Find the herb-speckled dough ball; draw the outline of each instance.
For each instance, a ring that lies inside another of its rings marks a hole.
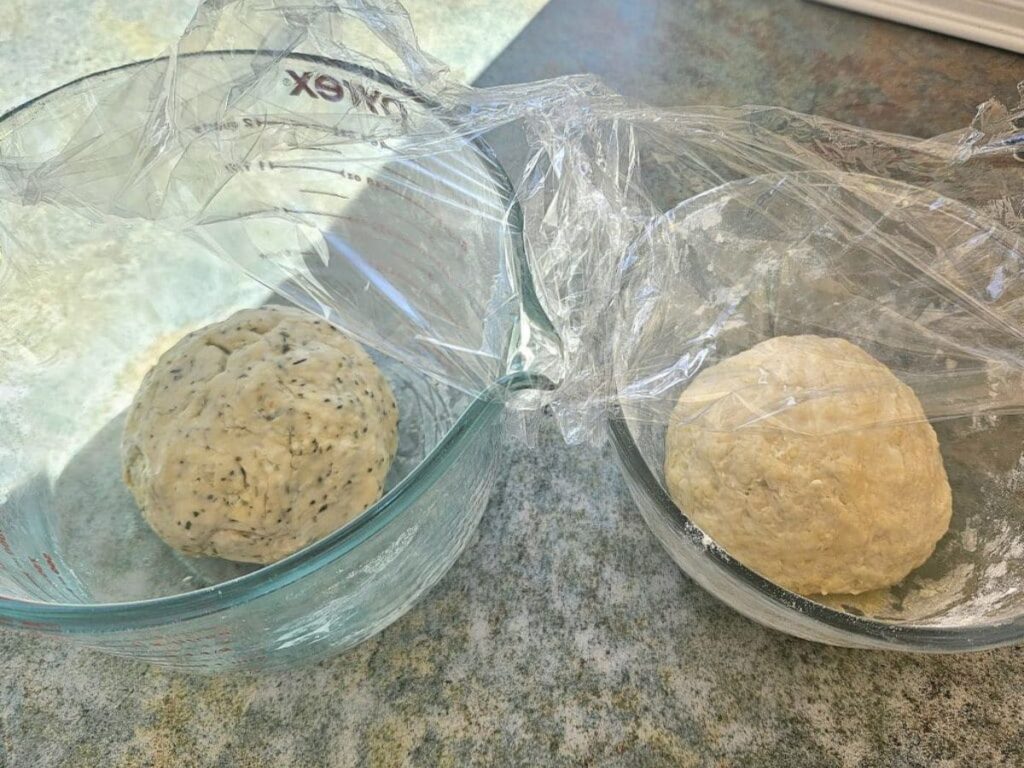
[[[128,411],[122,446],[125,479],[151,528],[165,541],[182,552],[256,563],[271,563],[320,538],[354,518],[380,498],[397,443],[397,407],[388,382],[361,346],[322,320],[294,308],[268,307],[243,311],[186,336],[167,351],[145,377]]]
[[[671,496],[697,525],[736,559],[783,587],[803,594],[856,593],[896,584],[928,558],[948,528],[951,515],[951,492],[935,435],[914,392],[881,363],[846,340],[808,336],[772,338],[701,372],[680,396],[667,430],[665,473]]]

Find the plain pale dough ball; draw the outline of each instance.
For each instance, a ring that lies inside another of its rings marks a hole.
[[[935,435],[915,394],[885,366],[846,340],[813,336],[771,338],[704,371],[683,391],[672,414],[666,437],[666,480],[672,497],[693,522],[740,562],[785,588],[803,594],[856,593],[896,584],[928,558],[949,526],[952,496]]]
[[[128,412],[122,443],[124,478],[149,524],[163,540],[184,553],[270,564],[320,538],[357,516],[379,498],[397,445],[397,407],[388,382],[361,346],[322,320],[294,308],[266,307],[243,311],[184,337],[163,355],[145,377]]]

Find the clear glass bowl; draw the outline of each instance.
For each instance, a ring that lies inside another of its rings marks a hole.
[[[1024,458],[1024,423],[1018,361],[1024,313],[1021,308],[1022,244],[966,207],[922,189],[855,174],[803,173],[757,177],[724,185],[689,200],[656,221],[635,243],[627,263],[662,263],[654,284],[646,271],[626,275],[614,361],[619,404],[609,423],[610,435],[632,494],[646,522],[680,567],[704,588],[748,617],[786,633],[821,642],[852,647],[941,652],[968,651],[1019,642],[1024,635],[1024,523],[1019,474]],[[697,369],[773,336],[802,333],[846,337],[866,348],[916,389],[936,430],[953,493],[953,524],[930,559],[897,586],[862,595],[810,598],[788,592],[749,570],[710,540],[671,499],[664,484],[665,427],[677,398]],[[992,371],[1009,374],[1005,382],[993,379]]]
[[[395,620],[442,577],[468,542],[483,512],[498,467],[507,395],[542,382],[514,371],[515,307],[505,266],[521,267],[522,245],[511,187],[485,143],[445,135],[438,121],[443,151],[412,162],[373,143],[355,146],[342,168],[239,166],[205,211],[207,224],[201,243],[135,217],[92,216],[87,202],[79,208],[47,205],[45,200],[7,201],[6,216],[24,251],[0,265],[0,624],[176,668],[204,671],[275,666],[322,657],[361,642]],[[329,316],[388,354],[375,354],[400,402],[400,446],[382,499],[348,525],[294,555],[263,568],[179,555],[151,533],[121,482],[120,440],[124,411],[148,366],[186,331],[283,295],[317,312],[325,308],[310,298],[318,291],[330,295]],[[151,61],[92,75],[46,94],[0,119],[0,146],[11,165],[60,153],[84,117],[131,93],[159,91],[162,68]],[[288,104],[288,69],[330,74],[347,88],[354,81],[416,108],[417,96],[377,72],[319,58],[294,55],[268,59],[262,82]],[[273,253],[275,232],[251,223],[254,207],[287,204],[316,216],[324,250],[287,271]],[[219,105],[225,98],[211,84],[254,72],[252,51],[189,56],[180,64],[212,75],[191,103]],[[424,315],[450,331],[449,346],[414,343]],[[140,116],[125,114],[125,136],[100,135],[114,154],[135,151],[130,124]],[[107,195],[103,178],[81,194]],[[254,105],[265,117],[269,96]],[[347,126],[361,126],[357,109]],[[275,141],[271,130],[258,140]]]
[[[491,151],[481,141],[454,136],[437,120],[432,151],[412,158],[370,141],[336,168],[249,163],[244,156],[227,158],[234,172],[214,194],[198,242],[144,221],[154,188],[130,197],[126,218],[90,216],[90,203],[124,192],[101,175],[81,187],[80,207],[48,206],[27,183],[23,204],[4,199],[8,236],[35,244],[30,262],[0,261],[0,624],[172,667],[201,671],[271,667],[328,656],[364,640],[399,617],[446,572],[474,533],[499,465],[506,399],[519,390],[550,386],[522,370],[519,343],[558,346],[531,290],[513,191]],[[239,309],[287,299],[318,312],[317,294],[329,296],[328,315],[369,344],[397,394],[401,416],[399,452],[382,499],[357,519],[310,547],[265,568],[180,556],[152,535],[120,480],[119,436],[124,411],[148,366],[181,334]],[[625,476],[645,520],[681,567],[707,590],[756,621],[811,640],[858,647],[940,651],[971,650],[1019,641],[1024,630],[1024,533],[1015,486],[1024,438],[1022,417],[994,410],[983,419],[949,418],[936,424],[954,492],[954,524],[933,558],[901,585],[881,594],[816,601],[784,591],[744,567],[708,540],[671,501],[662,482],[664,424],[683,380],[651,399],[623,398],[609,428]],[[870,250],[871,222],[886,216],[886,236],[948,262],[969,294],[984,299],[998,268],[1017,269],[1020,251],[956,204],[902,185],[836,174],[765,177],[729,184],[683,203],[637,241],[634,258],[667,264],[654,306],[626,271],[621,312],[636,333],[614,349],[616,386],[625,393],[675,364],[706,329],[698,315],[677,312],[680,303],[747,280],[767,249],[779,255],[795,246],[842,254],[850,265]],[[126,85],[137,95],[161,90],[161,69],[150,62],[94,75],[51,92],[0,119],[0,147],[8,169],[58,153],[83,114],[117,107]],[[822,331],[821,318],[802,297],[819,295],[813,283],[788,292],[774,289],[738,305],[743,332],[707,345],[708,361],[772,335]],[[313,56],[271,58],[253,85],[284,84],[281,109],[287,113],[288,71],[329,73],[337,84],[357,80],[414,106],[430,106],[399,83],[366,69]],[[299,207],[323,248],[299,264],[277,256],[281,231],[253,224],[253,214]],[[181,66],[208,68],[213,84],[252,70],[252,51],[184,56]],[[139,136],[126,128],[124,135],[97,134],[113,157],[135,156]],[[928,384],[928,361],[887,359],[884,350],[870,350],[903,375]],[[825,227],[815,212],[831,207],[855,214],[846,229]],[[183,96],[218,109],[226,96],[212,87]],[[925,306],[924,283],[908,282],[905,307]],[[236,127],[212,125],[194,151],[217,150],[216,132]],[[1009,350],[1019,338],[991,333],[986,343]],[[988,308],[1013,313],[1012,290]],[[446,331],[443,339],[423,338],[423,322]],[[433,118],[427,108],[417,115],[419,131]],[[851,326],[832,330],[864,343]],[[928,251],[939,240],[964,247]]]

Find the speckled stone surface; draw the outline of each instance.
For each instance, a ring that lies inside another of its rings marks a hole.
[[[500,765],[745,766],[1013,766],[1024,762],[1024,733],[1020,717],[1024,650],[1004,650],[963,657],[929,657],[848,651],[817,646],[768,631],[727,610],[682,576],[645,529],[607,453],[565,449],[550,424],[539,422],[541,436],[533,452],[515,447],[474,542],[446,578],[412,611],[377,637],[329,662],[272,676],[189,677],[9,633],[0,634],[3,766],[436,766]]]
[[[1024,764],[1024,648],[955,657],[928,657],[851,651],[818,646],[766,630],[724,608],[684,577],[645,528],[607,451],[565,447],[546,418],[536,416],[537,445],[513,447],[476,539],[446,578],[412,611],[377,637],[332,661],[274,676],[190,677],[18,635],[0,632],[0,765],[31,768],[50,766],[465,766],[469,765],[752,766],[1012,766]],[[908,133],[924,134],[953,129],[969,120],[975,103],[994,93],[1009,99],[1024,70],[1024,58],[803,3],[553,0],[483,76],[489,82],[527,79],[570,71],[596,70],[618,88],[659,103],[775,103]]]

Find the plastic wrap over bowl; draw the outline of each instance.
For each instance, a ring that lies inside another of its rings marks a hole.
[[[198,670],[272,666],[324,656],[366,639],[402,614],[447,571],[470,538],[481,516],[497,469],[507,394],[533,381],[507,366],[518,308],[510,299],[522,245],[509,182],[482,141],[449,134],[410,90],[371,70],[315,57],[228,52],[179,58],[176,97],[198,140],[182,156],[222,148],[223,186],[204,192],[204,205],[189,233],[136,215],[99,215],[88,197],[108,196],[133,207],[188,205],[189,187],[177,169],[159,202],[146,190],[106,189],[113,181],[84,166],[79,205],[46,200],[45,157],[63,152],[65,174],[76,162],[65,150],[90,130],[89,117],[111,105],[104,101],[166,88],[167,62],[150,62],[89,76],[38,98],[0,119],[0,147],[10,166],[33,165],[22,199],[5,200],[4,252],[0,263],[0,623],[163,665]],[[179,555],[151,533],[121,480],[120,440],[125,410],[149,365],[182,334],[244,307],[289,300],[354,332],[370,348],[397,396],[401,419],[399,449],[382,499],[339,531],[283,560],[262,568]],[[444,148],[415,159],[374,134],[375,126],[412,115],[436,133]],[[145,153],[143,116],[126,113],[123,135],[101,134],[109,155]],[[328,117],[344,95],[349,100],[331,128],[338,143],[312,141],[325,125],[304,125],[294,99]],[[233,124],[207,124],[202,109],[233,100]],[[228,91],[251,71],[256,60],[263,68],[246,95]],[[445,345],[423,338],[427,328],[449,328]]]
[[[628,255],[615,360],[616,387],[621,401],[609,420],[610,435],[636,503],[649,526],[684,572],[733,608],[766,625],[810,640],[854,647],[941,652],[964,651],[1019,642],[1024,633],[1024,521],[1020,513],[1020,468],[1024,462],[1021,346],[1024,315],[1017,276],[1024,265],[1019,239],[963,204],[902,183],[857,174],[812,172],[758,176],[726,184],[690,199],[651,223],[635,242]],[[768,338],[801,334],[842,337],[867,350],[915,390],[936,433],[953,494],[953,523],[931,557],[897,586],[854,596],[805,597],[784,590],[744,566],[702,532],[669,495],[664,481],[665,427],[680,393],[700,370]],[[666,265],[657,278],[627,265],[654,261]]]

